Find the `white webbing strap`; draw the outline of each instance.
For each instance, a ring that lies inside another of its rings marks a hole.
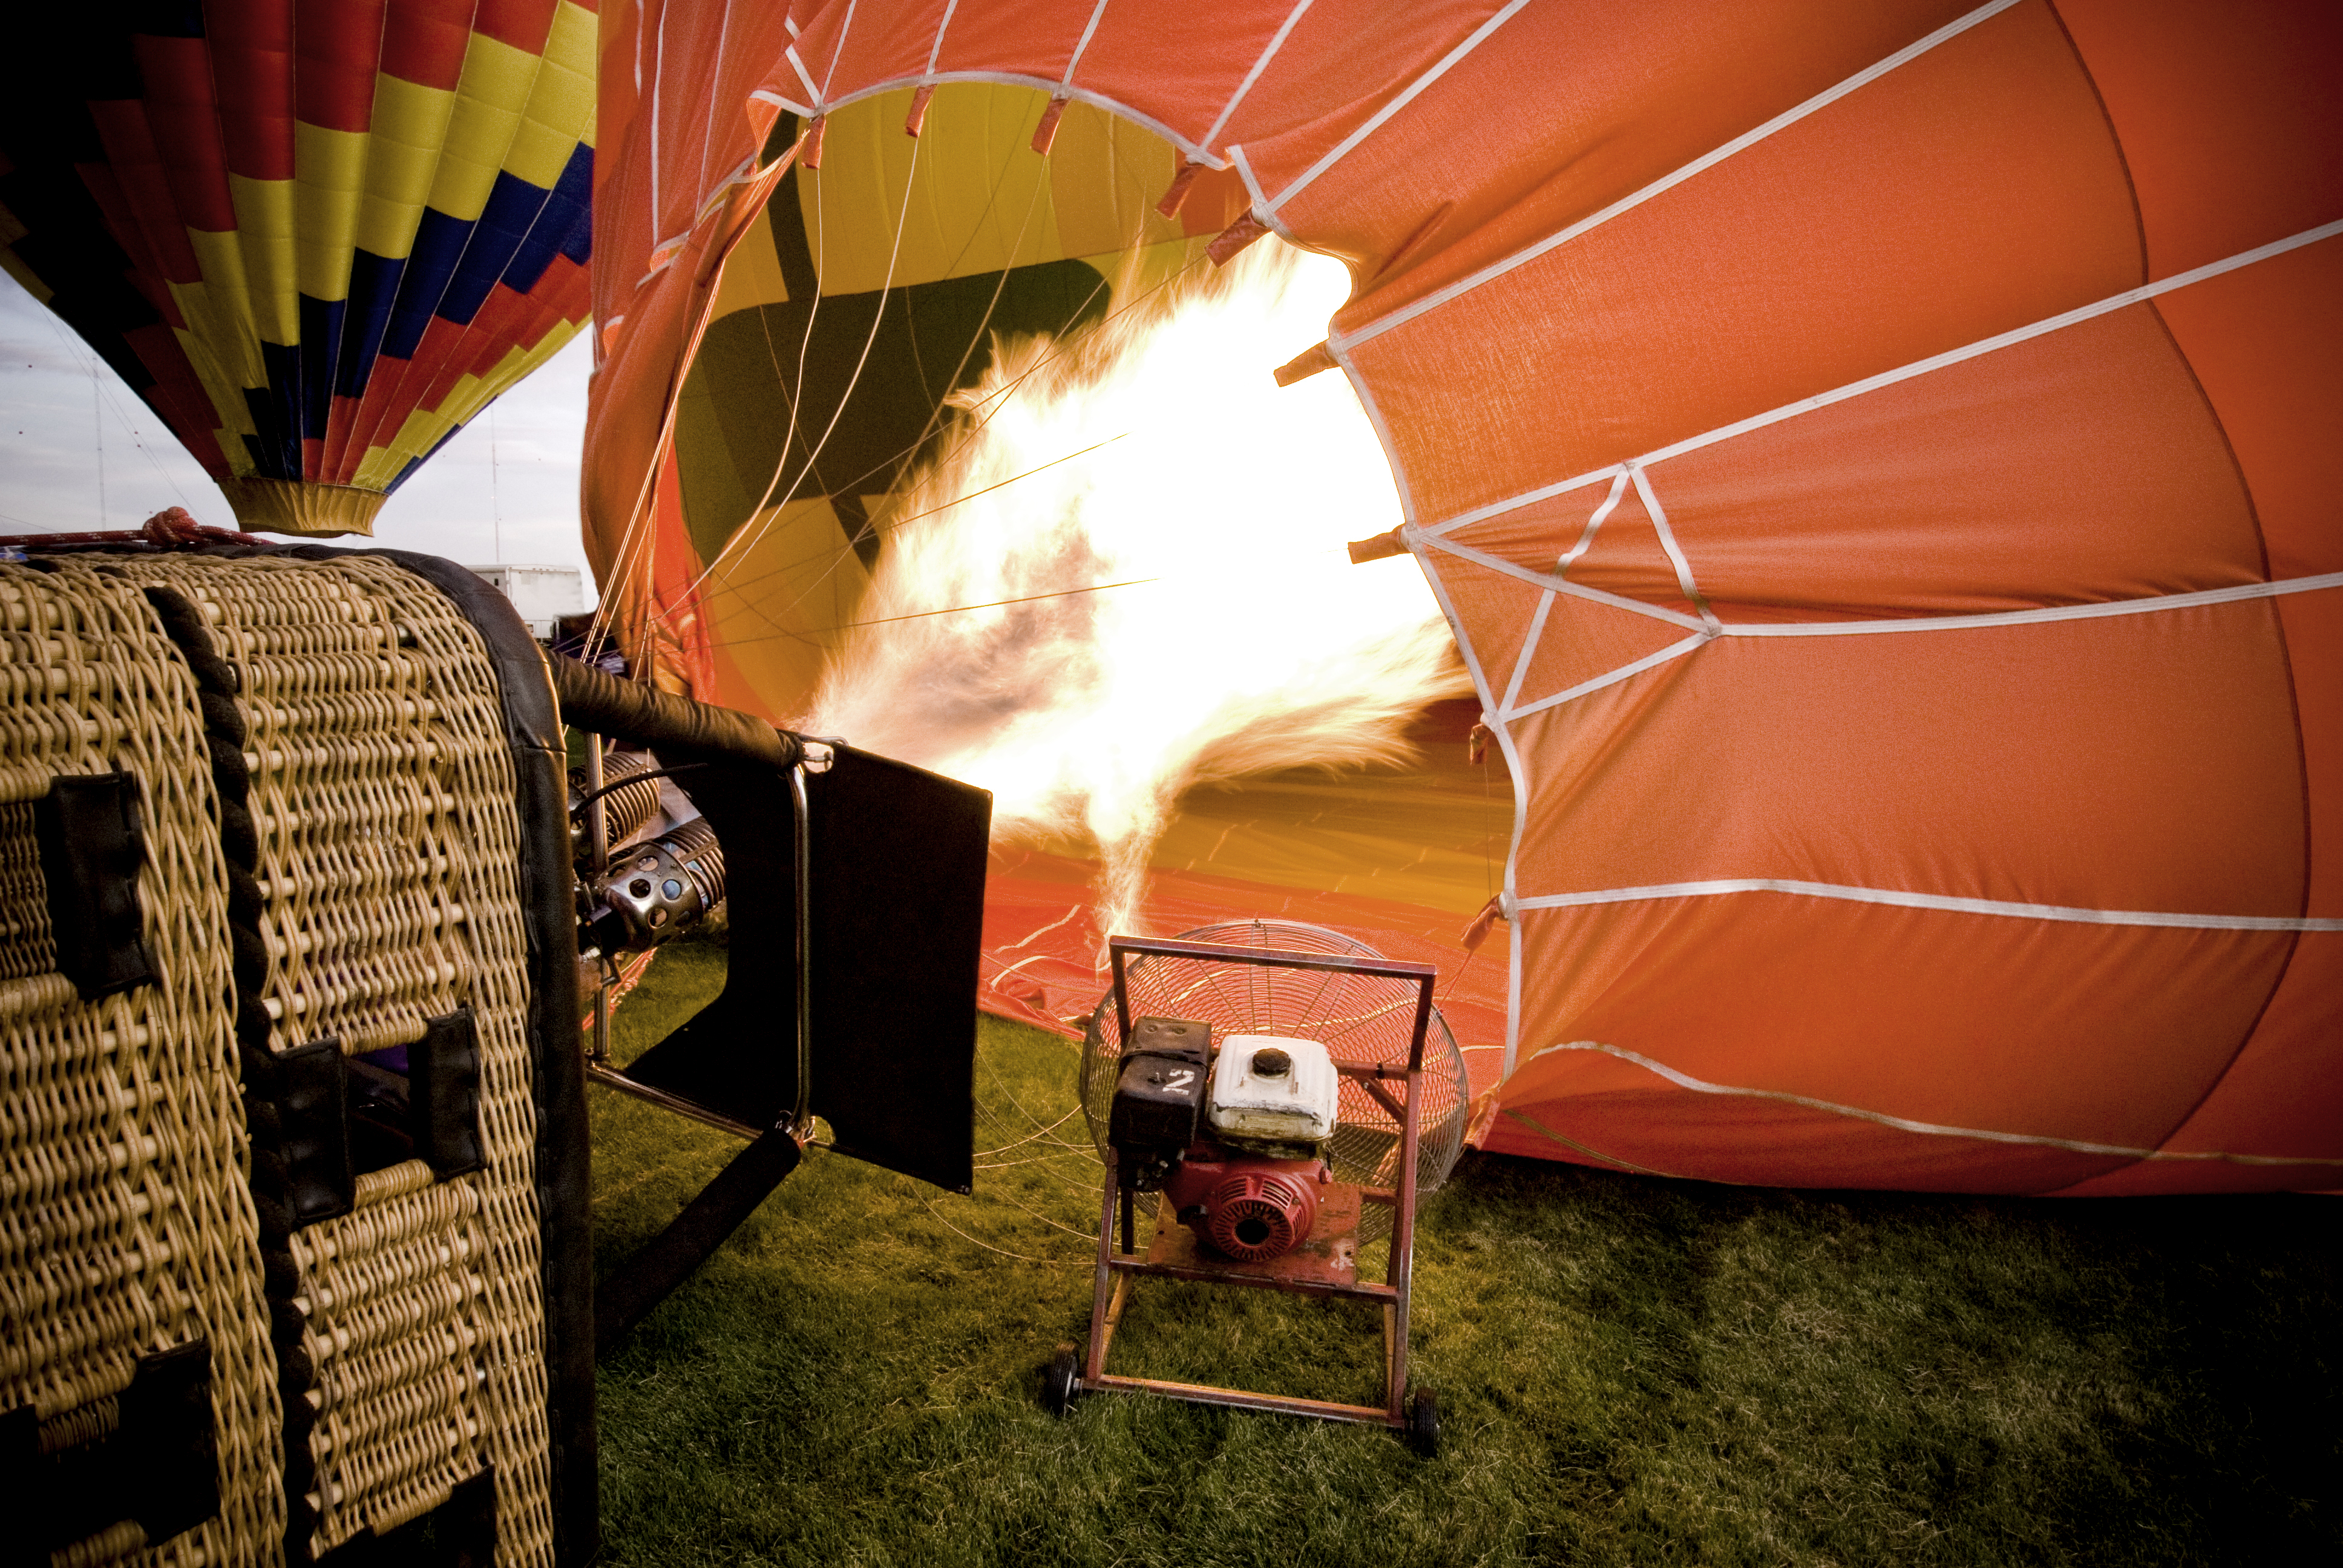
[[[2035,609],[1962,615],[1921,615],[1881,619],[1792,622],[1717,623],[1706,635],[1729,638],[1864,636],[1992,629],[2181,611],[2343,588],[2343,571],[2300,578],[2244,583],[2218,588],[2046,607]],[[1699,624],[1675,611],[1567,582],[1448,540],[1418,534],[1415,542],[1537,586],[1685,625]]]
[[[1497,708],[1496,716],[1501,722],[1512,716],[1527,673],[1532,665],[1556,595],[1550,589],[1541,594],[1533,614],[1505,691]]]
[[[947,0],[942,12],[931,46],[924,75],[930,77],[934,76],[945,35],[956,11],[958,0]]]
[[[1534,778],[1530,759],[1522,754],[1507,724],[1492,720],[1492,730],[1513,784],[1513,815],[1501,896],[1509,900],[1515,880],[1519,850],[1525,831],[1528,792]],[[1413,555],[1448,624],[1455,630],[1457,648],[1483,705],[1484,717],[1494,713],[1495,695],[1478,651],[1466,635],[1447,582],[1420,551]],[[1500,905],[1508,911],[1508,950],[1506,1025],[1503,1072],[1510,1075],[1514,1063],[1522,1010],[1521,980],[1523,969],[1519,922],[1511,920],[1511,902]]]
[[[1273,197],[1260,202],[1260,206],[1270,217],[1302,190],[1338,164],[1369,136],[1475,50],[1528,4],[1530,0],[1510,0],[1433,66],[1417,77]]]
[[[1637,659],[1547,697],[1517,707],[1510,705],[1498,718],[1508,722],[1577,699],[1623,681],[1653,668],[1691,653],[1709,644],[1714,639],[1704,631],[1694,634]]]
[[[1202,147],[1208,150],[1235,111],[1257,83],[1314,0],[1298,0],[1262,52],[1242,79],[1201,141]]]
[[[1536,607],[1505,693],[1498,708],[1499,718],[1510,717],[1514,711],[1521,687],[1533,662],[1554,599],[1554,590],[1546,589]],[[1622,499],[1630,477],[1624,467],[1604,501],[1593,511],[1576,543],[1559,558],[1554,575],[1561,578],[1592,545],[1602,524]]]
[[[1788,404],[1653,450],[1628,461],[1645,467],[1767,427],[2045,336],[2342,235],[2341,219],[2009,331]],[[1423,526],[1429,532],[1441,534],[1611,478],[1619,465],[1608,465]]]
[[[1402,530],[1403,542],[1450,555],[1536,587],[1706,633],[1706,627],[1697,617],[1584,585],[1511,561],[1479,549],[1410,528]]]
[[[794,40],[784,51],[785,57],[795,71],[806,92],[809,107],[809,114],[817,113],[824,101],[822,91],[815,83],[799,52],[797,44]]]
[[[1909,631],[1960,630],[2029,625],[2188,609],[2343,587],[2343,572],[2305,578],[2252,582],[2221,588],[2050,607],[2036,609],[1959,616],[1926,616],[1875,620],[1832,622],[1795,622],[1725,626],[1723,636],[1748,638],[1867,635]]]
[[[2257,916],[2109,910],[1949,896],[1906,890],[1776,879],[1730,879],[1517,897],[1516,907],[1523,910],[1574,908],[1615,903],[1762,892],[1861,902],[1947,912],[2088,924],[2280,932],[2343,932],[2343,918]]]
[[[1072,51],[1060,82],[1061,95],[1071,85],[1077,67],[1099,25],[1110,0],[1098,0]]]
[[[1344,346],[1363,343],[1408,323],[1534,260],[1776,134],[2018,3],[2015,0],[1991,1],[1835,85],[1609,206],[1506,257],[1341,337]]]
[[[826,70],[821,91],[821,101],[827,101],[830,88],[844,50],[844,45],[852,26],[859,0],[849,0],[832,51],[829,66]]]
[[[1632,477],[1631,471],[1624,465],[1619,468],[1606,497],[1591,514],[1578,539],[1558,560],[1554,575],[1561,578],[1590,549],[1602,526],[1621,501]]]
[[[2296,592],[2343,587],[2343,573],[2195,593],[2057,608],[2047,610],[1958,618],[1920,618],[1884,621],[1724,626],[1717,635],[1728,638],[1847,635],[1914,630],[1963,629],[2127,615],[2276,597]],[[1704,631],[1566,689],[1525,704],[1518,703],[1525,661],[1518,668],[1497,717],[1508,721],[1572,701],[1693,651],[1714,639]],[[1545,619],[1541,613],[1532,634],[1542,638]]]
[[[749,96],[750,100],[766,103],[781,111],[808,116],[811,112],[809,108],[769,89],[761,87],[751,91]]]
[[[1721,625],[1695,584],[1689,562],[1671,529],[1664,512],[1641,465],[1632,463],[1626,466],[1664,549],[1674,569],[1680,588],[1686,600],[1694,605],[1709,636],[1717,635]]]
[[[2343,1167],[2343,1158],[2325,1156],[2278,1156],[2206,1151],[2167,1151],[2034,1134],[1926,1122],[1786,1091],[1715,1083],[1689,1075],[1633,1050],[1591,1041],[1576,1041],[1547,1047],[1530,1057],[1530,1061],[1558,1051],[1600,1053],[1638,1066],[1676,1086],[1695,1093],[1761,1099],[1872,1122],[1911,1133],[2055,1149],[2080,1153],[2140,1161],[2221,1161],[2252,1165]],[[1537,1131],[1577,1149],[1588,1147],[1554,1133],[1526,1118],[1515,1117]],[[1626,1164],[1616,1157],[1587,1149],[1608,1162]]]

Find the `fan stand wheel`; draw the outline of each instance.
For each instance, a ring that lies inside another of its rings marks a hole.
[[[1436,1395],[1432,1390],[1420,1388],[1413,1392],[1406,1405],[1405,1438],[1410,1447],[1420,1456],[1429,1459],[1437,1453],[1439,1425]]]
[[[1062,1419],[1071,1414],[1080,1392],[1080,1364],[1073,1349],[1061,1348],[1043,1370],[1040,1401],[1050,1415]]]

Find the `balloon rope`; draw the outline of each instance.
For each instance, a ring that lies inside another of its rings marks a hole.
[[[679,414],[681,387],[699,339],[702,321],[681,321],[682,341],[678,349],[678,366],[664,404],[650,461],[647,464],[617,550],[613,554],[610,574],[589,626],[581,657],[590,664],[611,641],[610,624],[628,574],[638,568],[638,547],[649,548],[649,508],[659,471],[669,449]],[[719,258],[706,305],[710,310],[720,291],[722,268],[729,255]],[[783,157],[793,163],[802,144],[802,136]],[[649,593],[648,558],[641,564],[645,578],[645,594]],[[646,632],[657,618],[646,618]]]
[[[776,566],[748,578],[736,580],[727,577],[721,586],[736,593],[748,587],[773,577],[784,574],[827,556],[830,562],[825,570],[795,598],[777,613],[786,614],[809,597],[853,548],[854,542],[868,535],[890,531],[917,519],[913,518],[904,518],[883,524],[865,523],[865,535],[858,535],[857,539],[833,550],[823,550]],[[972,422],[955,447],[940,460],[939,467],[948,464],[980,435],[989,426],[992,413],[997,413],[1001,403],[1026,379],[1052,364],[1068,351],[1063,339],[1060,339],[1031,366],[979,402],[973,408],[982,408],[988,404],[996,405],[991,412]],[[1196,268],[1202,259],[1194,256],[1180,268],[1112,312],[1098,325],[1101,327],[1131,311],[1138,308],[1157,294],[1177,283]],[[774,618],[774,614],[743,600],[743,607],[774,628],[777,636],[796,638],[800,640],[810,640],[783,627]],[[860,477],[865,477],[916,451],[919,443],[915,443],[890,459]],[[977,491],[918,516],[922,518],[948,508],[958,502],[987,492]],[[1054,461],[1053,465],[1084,454],[1078,452]],[[736,640],[770,640],[770,638],[760,638]],[[1004,484],[1016,482],[1013,478],[1001,482]],[[711,646],[731,646],[729,642]],[[1106,286],[1105,280],[1101,279],[1101,287]],[[726,554],[731,553],[728,544]],[[1042,467],[1053,466],[1046,463]],[[1028,472],[1039,472],[1038,468]]]
[[[787,605],[781,607],[778,613],[785,615],[800,604],[821,586],[862,539],[903,525],[914,519],[904,518],[882,525],[866,520],[855,538],[833,550],[819,552],[770,568],[747,579],[734,580],[728,573],[722,580],[723,585],[735,592],[774,576],[792,571],[827,554],[829,560],[822,572]],[[715,574],[727,558],[736,555],[735,546],[745,534],[749,544],[736,553],[744,558],[750,553],[780,518],[776,509],[751,533],[746,529],[735,534],[693,585],[696,588]],[[849,483],[859,483],[889,467],[898,467],[930,438],[937,421],[941,417],[945,405],[940,402],[931,411],[920,437],[895,455],[867,470]],[[1057,360],[1066,351],[1061,339],[1031,367],[976,404],[971,410],[981,409],[988,404],[998,404],[1027,378]],[[1111,311],[1101,323],[1102,327],[1131,310],[1178,281],[1195,268],[1200,258],[1192,256],[1182,267],[1121,307]],[[990,423],[990,414],[986,414],[973,422],[952,449],[941,461],[947,464],[978,437]],[[806,640],[802,636],[785,628],[769,612],[744,600],[744,607],[773,628],[776,635]],[[769,500],[773,485],[778,483],[780,468],[787,466],[788,449],[785,442],[782,457],[764,496],[749,515],[753,518],[765,511],[766,502]],[[1020,227],[1017,244],[1021,246],[1037,207],[1041,186],[1037,185]],[[855,374],[840,403],[838,415],[834,415],[831,423],[834,427],[854,389],[863,367],[862,362],[858,362]],[[985,312],[988,320],[998,304],[1006,282],[1007,269],[1003,269],[996,282],[993,297]],[[953,378],[956,382],[974,350],[977,339],[972,337],[955,367]],[[1126,251],[1136,247],[1144,232],[1145,217],[1143,212],[1129,244],[1122,247]],[[907,183],[903,206],[898,219],[897,242],[900,246],[902,225],[907,219],[910,187]],[[783,500],[784,507],[794,497],[797,486],[811,469],[812,458],[810,455],[797,481],[793,481],[790,497]],[[989,214],[999,194],[1002,179],[997,176],[992,189],[989,195],[985,213]],[[1083,302],[1084,309],[1100,290],[1110,286],[1107,279],[1102,277]],[[970,239],[963,243],[960,255],[963,256],[973,239],[975,230],[972,226]],[[925,372],[922,366],[920,371],[923,390],[927,385]],[[890,258],[890,276],[891,280],[894,261]],[[740,640],[771,640],[768,637]],[[799,387],[802,387],[802,360]],[[730,645],[711,643],[711,647]]]
[[[982,1249],[1016,1261],[1051,1266],[1089,1268],[1088,1263],[1078,1261],[1039,1258],[1011,1251],[979,1240],[958,1228],[935,1211],[933,1204],[922,1195],[922,1201],[931,1218],[965,1241]]]
[[[650,592],[648,553],[655,545],[649,529],[649,503],[659,471],[670,450],[680,413],[684,383],[721,289],[722,274],[730,252],[767,206],[780,180],[786,178],[806,144],[803,133],[779,161],[779,167],[762,171],[758,177],[773,179],[757,210],[745,217],[718,258],[699,318],[682,323],[684,336],[661,415],[659,432],[612,563],[611,582],[621,593],[604,592],[589,627],[585,656],[590,662],[608,642],[612,608],[622,592],[628,573],[638,568],[629,558],[643,546],[644,598]],[[649,614],[643,623],[646,636],[665,615]],[[809,342],[820,298],[818,290],[807,326]],[[696,580],[679,603],[689,599]]]
[[[966,493],[920,513],[879,524],[867,524],[869,533],[884,533],[941,513],[966,502],[991,493],[1056,467],[1085,456],[1126,437],[1131,433],[1125,432],[1023,471],[988,487]],[[724,586],[736,593],[745,588],[832,555],[833,551],[823,549],[734,583],[729,578]]]
[[[953,258],[953,262],[946,270],[947,276],[955,270],[975,241],[976,235],[996,206],[1007,168],[1006,163],[995,176],[988,193],[985,206]],[[930,410],[920,434],[913,443],[899,453],[848,482],[857,485],[873,476],[884,467],[898,467],[930,437],[943,407],[940,402]],[[1016,240],[1011,248],[1010,254],[1013,256],[1021,248],[1025,236],[1030,231],[1042,186],[1037,183],[1021,219]],[[774,485],[778,483],[780,472],[788,465],[789,443],[785,440],[772,477],[762,498],[749,514],[748,521],[752,521],[764,512]],[[983,319],[990,320],[1005,289],[1010,268],[1002,267],[996,278],[992,295],[986,307]],[[716,559],[710,562],[702,578],[713,573],[733,551],[734,543],[741,537],[739,530],[734,535],[718,553]],[[750,552],[779,518],[779,513],[775,512],[765,520],[750,538],[743,555]],[[843,559],[844,550],[851,550],[867,534],[870,528],[867,518],[864,524],[865,533],[857,535],[829,562],[829,569],[834,569]],[[969,358],[973,353],[978,338],[973,337],[963,349],[960,361],[954,367],[953,382],[965,370]],[[924,366],[918,363],[914,319],[908,312],[906,317],[907,330],[913,331],[914,360],[920,370],[923,393],[928,387]],[[897,242],[899,246],[902,227],[908,221],[910,186],[907,181],[904,201],[897,221]],[[804,352],[801,347],[797,379],[791,385],[799,397],[802,397],[804,372]],[[855,382],[851,382],[841,396],[839,407],[841,412],[854,389]],[[820,296],[818,291],[809,313],[806,342],[809,342],[811,316],[819,307]],[[792,483],[791,490],[793,496],[797,486],[810,469],[812,459],[809,455],[805,469],[801,470],[799,480]],[[769,351],[769,358],[772,358],[769,327],[765,322],[760,309],[760,326],[764,326]],[[759,617],[779,629],[779,624],[759,610]],[[778,379],[781,374],[777,357],[772,363]],[[828,575],[827,569],[813,586],[818,587]],[[791,418],[794,423],[796,403],[793,398]],[[858,365],[856,377],[858,382],[861,367]],[[784,609],[796,608],[795,601]],[[731,586],[729,575],[726,580],[728,586]],[[890,259],[890,276],[892,272],[892,263]],[[805,564],[801,561],[792,565]]]
[[[114,397],[112,389],[93,373],[93,382],[104,402],[130,436],[134,446],[177,496],[182,508],[188,507],[188,498],[176,478],[141,440],[136,427]],[[69,357],[104,362],[79,335],[72,333],[54,313],[42,312],[48,327]],[[167,418],[142,397],[140,401],[175,437],[178,434]],[[36,528],[43,525],[26,524]]]
[[[990,608],[1134,586],[1201,580],[1218,577],[1218,568],[1199,570],[1170,572],[1150,577],[1093,585],[1030,596],[925,610],[823,628],[816,635],[778,627],[770,632],[709,641],[710,648],[727,648],[789,638],[818,647],[817,635],[940,615],[972,612]],[[1343,547],[1337,546],[1253,558],[1253,563],[1311,560],[1344,555]]]
[[[1081,1107],[1076,1106],[1067,1111],[1047,1128],[1023,1136],[997,1148],[974,1151],[973,1157],[980,1159],[1001,1154],[1043,1138],[1080,1112]],[[1065,1143],[1066,1149],[1081,1147]]]
[[[943,615],[971,612],[976,610],[1075,596],[1124,587],[1142,585],[1162,581],[1161,578],[1142,578],[1028,596],[989,601],[985,603],[925,610],[845,624],[833,629],[845,630]]]
[[[943,398],[935,398],[919,436],[902,449],[857,476],[848,484],[858,485],[887,469],[899,469],[903,461],[915,454],[935,433],[949,406]],[[1001,179],[997,176],[985,206],[942,276],[953,276],[975,241],[977,234],[997,202],[1001,186]],[[985,335],[980,334],[971,337],[961,351],[946,387],[946,396],[957,385],[977,347]],[[911,342],[914,365],[920,376],[923,394],[930,390],[930,383],[918,347],[915,318],[906,317],[906,329]],[[982,319],[989,323],[1005,290],[1009,272],[1014,269],[1003,267],[998,271],[992,295],[984,310]],[[1037,185],[1021,225],[1017,241],[1010,249],[1012,256],[1019,250],[1037,208],[1041,186]],[[1111,282],[1102,276],[1091,288],[1074,312],[1077,316],[1097,299],[1101,292],[1111,288]],[[1021,376],[984,400],[990,402],[1004,395],[1025,377]],[[974,436],[972,431],[962,436],[961,442],[946,457],[945,462],[957,455]],[[1134,300],[1120,309],[1110,312],[1104,320],[1109,322],[1140,301]],[[1054,352],[1024,374],[1029,376],[1058,357]],[[1135,233],[1131,245],[1135,246],[1144,230],[1143,216],[1141,229]],[[1183,273],[1194,265],[1192,260],[1180,270]],[[1156,291],[1151,287],[1141,299]]]
[[[1162,578],[1143,578],[974,604],[942,608],[845,624],[827,629],[840,631],[944,615],[959,614],[1103,591],[1113,588],[1161,582]],[[710,643],[709,647],[732,647],[795,635],[789,632],[778,630],[773,633],[730,638]]]
[[[767,508],[782,472],[789,465],[791,438],[785,438],[772,475],[763,494],[748,516],[750,523],[761,517],[763,520],[752,528],[745,526],[732,536],[708,564],[693,585],[695,590],[727,562],[728,558],[746,558],[779,520],[781,512],[795,498],[799,487],[811,473],[820,449],[809,452],[782,502],[769,512]],[[809,344],[814,316],[819,311],[821,297],[818,291],[809,310],[806,334],[801,343],[797,378],[792,385],[789,437],[795,437],[797,410],[803,394],[806,348]],[[821,574],[790,604],[782,608],[781,613],[786,614],[819,588],[870,530],[872,526],[866,519],[863,531],[834,553]],[[831,421],[831,429],[835,428],[854,392],[867,359],[870,340],[866,340],[863,359],[859,359],[855,370],[840,399]],[[1012,255],[1021,246],[1038,206],[1041,186],[1037,184],[1021,224]],[[916,442],[880,467],[898,465],[928,439],[939,410],[930,412],[928,427]],[[902,232],[907,223],[910,185],[908,177],[904,196],[897,216],[895,243],[899,251]],[[995,285],[993,296],[987,307],[986,319],[990,318],[1005,287],[1009,269],[1003,268]],[[751,607],[752,610],[779,632],[788,635],[779,623],[759,608]],[[1001,189],[1001,178],[996,176],[984,213],[989,215]],[[975,342],[972,338],[954,373],[955,381],[966,365],[969,355],[973,352]],[[880,314],[874,317],[872,339],[882,317],[886,294],[882,289]],[[972,226],[969,239],[963,243],[960,255],[964,256],[969,246],[974,243],[975,229]],[[858,483],[879,471],[875,467],[850,482]],[[890,287],[896,258],[890,254],[889,282]],[[738,588],[728,575],[724,579],[725,586]],[[789,570],[805,562],[801,561],[775,570]],[[913,169],[916,174],[918,150],[915,146]],[[770,339],[768,327],[767,340],[770,357]],[[822,440],[826,446],[830,432],[826,430]],[[773,573],[768,572],[752,580],[759,580]],[[776,360],[774,366],[778,377],[780,367]],[[739,542],[746,538],[745,547]]]
[[[888,267],[870,329],[846,387],[820,438],[813,444],[787,492],[756,536],[760,539],[796,497],[837,428],[867,364],[870,352],[884,319],[908,219],[910,196],[920,165],[920,144],[915,139],[896,216]],[[765,512],[788,463],[790,448],[799,433],[798,417],[803,397],[805,366],[821,299],[818,283],[824,267],[830,226],[821,211],[826,199],[826,182],[817,181],[815,194],[820,252],[815,258],[818,290],[809,309],[799,357],[798,376],[789,410],[789,424],[773,475],[750,514],[752,518]],[[699,590],[731,550],[729,539],[679,598],[678,607],[695,598]]]

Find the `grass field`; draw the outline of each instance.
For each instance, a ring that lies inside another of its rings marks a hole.
[[[816,1152],[719,1255],[603,1363],[599,1381],[606,1562],[615,1564],[1805,1563],[2332,1563],[2343,1552],[2343,1201],[2304,1197],[2071,1201],[1731,1189],[1471,1154],[1423,1212],[1417,1255],[1415,1377],[1440,1392],[1443,1442],[1422,1461],[1387,1432],[1115,1396],[1091,1396],[1063,1422],[1038,1408],[1039,1368],[1087,1324],[1096,1167],[1073,1098],[1073,1048],[1053,1037],[986,1019],[980,1043],[977,1192],[956,1197]],[[1116,1343],[1114,1368],[1361,1401],[1377,1395],[1372,1311],[1159,1282],[1141,1289]],[[649,1106],[594,1091],[596,1248],[606,1271],[658,1230],[739,1144]],[[626,1060],[721,984],[721,950],[678,945],[619,1012],[616,1053]]]

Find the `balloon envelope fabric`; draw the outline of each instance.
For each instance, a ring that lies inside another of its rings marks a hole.
[[[814,130],[875,97],[998,82],[1128,118],[1244,193],[1219,253],[1269,232],[1345,260],[1354,286],[1315,361],[1347,375],[1383,436],[1408,519],[1400,535],[1447,612],[1514,785],[1509,1026],[1484,1147],[1716,1181],[2047,1192],[2334,1188],[2343,1177],[2343,20],[2320,5],[1936,0],[1223,5],[1186,13],[1094,0],[879,4],[615,7],[604,29],[597,377],[587,483],[589,538],[640,649],[671,679],[709,678],[681,508],[663,511],[674,390],[724,256],[773,176],[765,139],[784,113]]]
[[[821,646],[852,615],[880,548],[888,499],[903,476],[948,449],[961,420],[949,400],[980,383],[1004,337],[1080,333],[1195,261],[1240,205],[1234,181],[1171,220],[1151,210],[1178,167],[1168,143],[1101,109],[1082,105],[1063,115],[1046,159],[1029,148],[1050,96],[1029,86],[949,84],[926,103],[918,143],[901,132],[913,95],[908,90],[861,99],[828,119],[820,168],[787,166],[731,253],[676,411],[673,463],[683,536],[662,535],[660,570],[672,574],[688,551],[717,689],[724,701],[783,712],[819,673]],[[785,113],[767,138],[769,157],[792,147],[803,122]],[[799,635],[772,636],[777,620]]]
[[[77,331],[140,394],[216,480],[245,527],[305,534],[367,533],[386,495],[493,397],[558,351],[586,317],[597,20],[592,4],[561,0],[210,0],[210,4],[91,8],[50,18],[63,45],[18,53],[0,104],[1,264]]]

